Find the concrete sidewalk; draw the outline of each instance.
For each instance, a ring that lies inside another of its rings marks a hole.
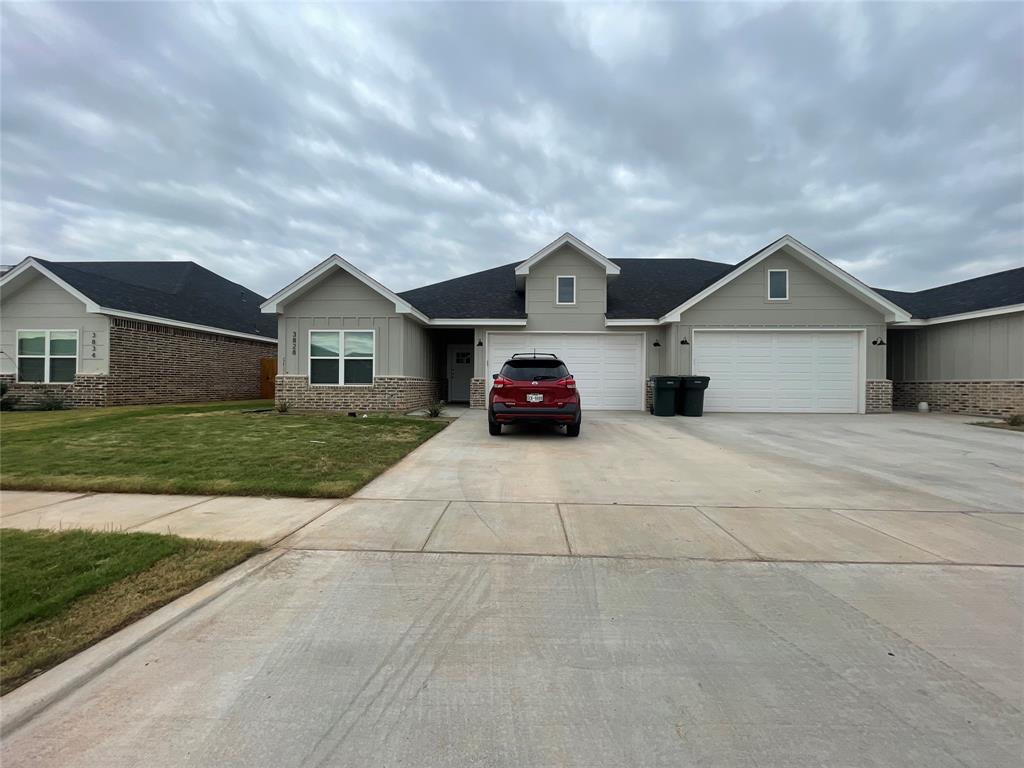
[[[228,497],[139,494],[81,494],[42,492],[0,491],[0,526],[24,529],[51,529],[82,528],[111,531],[142,531],[174,534],[191,538],[255,541],[270,547],[338,504],[341,500],[288,498]]]
[[[0,526],[23,528],[81,528],[168,533],[197,538],[250,540],[294,550],[381,551],[717,560],[760,560],[806,562],[935,563],[1024,566],[1024,514],[857,510],[834,508],[773,508],[376,499],[352,498],[343,500],[234,497],[219,498],[122,494],[71,495],[0,491]]]

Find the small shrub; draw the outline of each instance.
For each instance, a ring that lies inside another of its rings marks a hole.
[[[287,413],[289,410],[289,404],[287,400],[282,399],[276,402],[275,405],[276,410],[280,413]]]
[[[1010,416],[1006,419],[1006,423],[1011,426],[1018,427],[1024,426],[1024,413],[1018,413]]]
[[[439,400],[431,403],[427,407],[427,415],[431,418],[437,418],[442,414],[446,406],[444,401]]]
[[[63,394],[49,392],[44,394],[39,403],[39,410],[49,411],[64,410],[66,405]]]

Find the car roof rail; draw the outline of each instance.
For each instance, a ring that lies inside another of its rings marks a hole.
[[[549,357],[555,359],[559,359],[558,356],[553,353],[516,353],[512,355],[510,359],[523,358],[528,358]]]

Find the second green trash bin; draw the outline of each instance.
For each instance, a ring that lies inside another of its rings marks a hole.
[[[651,376],[652,398],[651,413],[657,416],[674,416],[676,412],[676,400],[682,377],[676,376],[655,375]]]
[[[706,376],[682,376],[676,402],[676,412],[685,416],[694,416],[699,417],[703,415],[703,406],[704,392],[708,387],[710,378]]]

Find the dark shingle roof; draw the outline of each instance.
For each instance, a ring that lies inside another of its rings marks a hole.
[[[399,295],[429,317],[462,318],[526,318],[523,293],[516,290],[515,268],[520,261],[400,293]]]
[[[276,317],[260,313],[260,306],[265,298],[190,261],[57,262],[38,258],[34,260],[99,305],[106,308],[271,338],[277,338]]]
[[[608,281],[607,317],[613,319],[643,319],[660,317],[748,261],[751,256],[734,265],[688,258],[610,259],[621,268],[620,275]],[[399,295],[429,317],[462,318],[525,318],[524,294],[516,288],[515,268],[521,261],[404,292]],[[880,289],[874,290],[920,319],[1024,303],[1024,267],[918,292],[902,292]]]
[[[608,318],[655,318],[669,311],[737,266],[695,259],[611,259],[621,270],[620,275],[609,280],[607,314]],[[524,293],[516,288],[515,268],[521,261],[404,292],[399,295],[429,317],[462,318],[525,318]]]
[[[915,292],[902,292],[875,288],[876,291],[912,314],[914,319],[924,319],[970,312],[1017,304],[1024,304],[1024,267],[1022,267],[950,284]]]

